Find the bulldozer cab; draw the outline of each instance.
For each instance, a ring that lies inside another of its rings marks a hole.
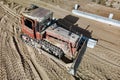
[[[22,26],[22,32],[28,35],[33,38],[40,39],[41,37],[40,38],[41,32],[42,32],[50,25],[52,20],[53,14],[54,13],[49,10],[39,7],[32,5],[32,8],[31,6],[26,9],[22,14],[22,18],[21,22]]]
[[[23,16],[21,20],[22,30],[22,36],[21,36],[24,41],[25,42],[29,43],[29,45],[35,46],[37,50],[41,49],[46,52],[44,52],[44,55],[48,56],[48,57],[62,65],[68,69],[70,74],[75,75],[78,67],[81,61],[82,57],[86,50],[86,48],[87,46],[93,48],[94,48],[94,45],[96,45],[96,41],[93,40],[86,37],[81,34],[82,35],[78,35],[67,30],[56,24],[50,25],[53,20],[52,21],[53,13],[54,12],[50,12],[52,11],[39,7],[37,7],[33,5],[32,6],[26,9],[25,12],[22,13],[22,17]],[[48,54],[49,52],[51,54]],[[48,53],[46,53],[47,51]]]

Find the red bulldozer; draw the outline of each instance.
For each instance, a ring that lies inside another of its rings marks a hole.
[[[66,68],[67,68],[69,73],[73,75],[75,75],[76,72],[81,60],[81,56],[85,51],[86,48],[88,44],[89,38],[86,37],[82,35],[83,34],[78,35],[70,31],[65,29],[59,25],[57,24],[55,19],[53,19],[53,12],[52,12],[49,10],[33,5],[28,8],[22,13],[21,24],[22,30],[21,37],[24,42],[34,47],[39,50],[43,50],[45,52],[42,54],[47,56],[47,57],[52,59],[58,63],[62,65]],[[89,46],[91,43],[92,42],[89,42]]]

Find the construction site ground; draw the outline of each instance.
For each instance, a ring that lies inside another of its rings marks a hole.
[[[95,21],[81,17],[73,15],[71,12],[73,5],[78,1],[76,0],[75,1],[71,0],[69,3],[69,0],[64,0],[67,1],[68,6],[60,0],[51,0],[47,3],[46,4],[47,0],[42,1],[38,0],[24,0],[26,1],[20,0],[12,0],[9,2],[0,3],[0,80],[120,80],[120,28],[118,27],[107,24],[105,24]],[[49,9],[54,12],[54,17],[58,19],[61,23],[63,23],[66,29],[69,29],[70,26],[74,26],[71,28],[75,31],[76,29],[76,33],[83,33],[83,35],[94,38],[94,39],[98,40],[98,42],[94,49],[87,48],[85,53],[83,55],[76,76],[73,76],[67,73],[67,70],[62,66],[58,64],[49,58],[43,55],[44,54],[42,51],[38,51],[34,48],[31,47],[27,45],[23,42],[22,41],[20,37],[21,32],[20,19],[20,13],[30,4],[35,4],[42,7]],[[90,0],[81,0],[79,3],[83,4],[80,6],[84,6],[87,5],[87,1],[90,2]],[[51,2],[50,1],[54,1],[53,3]],[[82,32],[77,32],[77,31],[81,31]],[[85,10],[87,11],[87,7]]]

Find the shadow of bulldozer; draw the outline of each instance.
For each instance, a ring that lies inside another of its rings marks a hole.
[[[57,22],[57,24],[66,29],[74,33],[79,35],[82,34],[87,37],[91,38],[91,33],[93,32],[91,32],[87,30],[85,30],[90,26],[88,25],[86,29],[84,29],[81,28],[77,25],[79,24],[75,24],[79,19],[80,18],[70,15],[68,15],[66,16],[62,19],[58,19]]]

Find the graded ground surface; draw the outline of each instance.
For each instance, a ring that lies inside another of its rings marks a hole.
[[[7,3],[8,6],[4,6],[7,4],[0,4],[0,66],[1,64],[0,71],[0,80],[119,80],[120,78],[120,28],[111,25],[105,24],[95,21],[90,20],[85,18],[76,16],[71,13],[72,8],[74,3],[78,0],[74,1],[72,0],[69,2],[69,6],[63,4],[62,0],[53,0],[54,2],[55,3],[51,3],[49,0],[48,3],[43,3],[47,1],[48,0],[44,0],[44,2],[42,2],[38,0],[30,0],[26,1],[18,0],[14,0],[15,3],[11,2]],[[67,70],[62,66],[58,64],[52,60],[42,54],[35,49],[23,43],[20,38],[21,29],[20,24],[20,19],[19,15],[24,9],[29,4],[33,4],[33,3],[39,6],[44,7],[53,11],[54,13],[54,17],[59,18],[61,18],[60,21],[69,28],[72,25],[75,31],[80,31],[76,29],[76,26],[81,28],[80,29],[81,33],[89,37],[91,36],[99,41],[94,49],[87,48],[82,58],[76,77],[74,77],[67,73]],[[86,0],[83,5],[84,6],[89,4],[86,3],[90,1],[90,0]],[[65,6],[62,9],[61,6]],[[85,0],[81,0],[81,2],[83,1]],[[87,31],[85,30],[83,29],[87,29]]]

